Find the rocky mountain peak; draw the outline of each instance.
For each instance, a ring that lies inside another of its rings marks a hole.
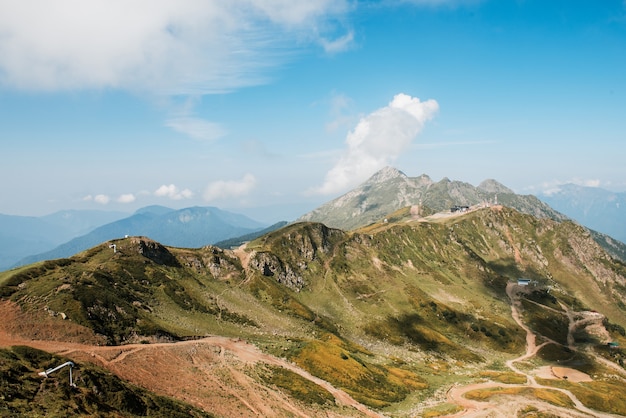
[[[346,230],[354,229],[385,218],[389,214],[401,208],[416,205],[425,207],[432,212],[446,211],[455,205],[465,205],[470,206],[491,200],[494,193],[508,197],[500,202],[523,213],[531,214],[538,217],[565,220],[564,216],[541,202],[533,196],[516,195],[512,190],[494,180],[483,181],[479,187],[460,181],[453,181],[446,177],[435,183],[425,173],[419,177],[409,177],[394,167],[385,167],[360,186],[302,216],[298,220],[319,222],[331,227]]]
[[[514,194],[514,191],[508,188],[497,181],[493,179],[488,179],[481,182],[478,186],[478,188],[486,192],[491,193],[499,193]]]
[[[401,171],[393,167],[387,166],[377,172],[373,175],[370,178],[367,182],[370,183],[383,183],[396,178],[402,178],[407,179],[408,177]]]

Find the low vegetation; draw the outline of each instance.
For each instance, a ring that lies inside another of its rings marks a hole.
[[[598,411],[621,415],[626,415],[626,398],[623,396],[626,386],[622,381],[599,381],[576,383],[569,382],[565,380],[557,380],[537,379],[543,385],[556,387],[569,390],[587,407]]]
[[[107,372],[86,364],[79,364],[73,371],[73,381],[75,387],[71,386],[68,377],[69,371],[66,367],[46,378],[38,376],[39,372],[64,363],[69,359],[54,356],[42,351],[23,346],[16,346],[9,349],[0,349],[0,416],[44,416],[48,417],[77,416],[117,417],[124,416],[187,417],[211,417],[209,413],[170,398],[159,396],[125,382]]]
[[[427,383],[414,372],[393,364],[377,364],[373,362],[370,355],[352,344],[347,343],[330,334],[318,340],[310,341],[304,343],[290,355],[290,360],[311,373],[343,389],[359,401],[369,406],[381,408],[402,400],[412,391],[427,388]]]
[[[568,396],[558,391],[526,387],[496,387],[471,391],[465,394],[465,397],[472,400],[485,401],[503,396],[520,396],[532,399],[538,399],[559,407],[571,408],[574,404]]]
[[[275,386],[288,393],[291,397],[307,404],[330,405],[334,403],[334,397],[327,390],[305,378],[295,373],[280,367],[264,366],[259,373],[261,377],[267,384]]]

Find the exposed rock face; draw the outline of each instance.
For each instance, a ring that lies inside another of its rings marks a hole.
[[[140,254],[158,264],[173,267],[180,267],[180,264],[174,255],[165,247],[157,242],[144,237],[133,237],[130,242],[133,247]]]
[[[294,290],[300,291],[306,284],[303,274],[308,268],[310,263],[315,262],[323,263],[324,260],[331,256],[336,243],[344,239],[345,233],[341,230],[329,228],[322,224],[295,224],[290,228],[284,229],[280,235],[271,244],[272,252],[261,252],[254,254],[251,258],[249,267],[259,271],[265,276],[274,277],[276,281]]]
[[[199,250],[189,250],[178,254],[178,258],[183,266],[194,269],[198,274],[208,270],[214,278],[227,280],[235,276],[239,276],[243,273],[241,263],[237,257],[232,251],[213,246],[206,246]]]
[[[249,267],[256,270],[261,271],[264,276],[273,277],[277,282],[282,284],[295,291],[299,291],[304,287],[305,283],[303,277],[290,266],[285,264],[277,257],[271,253],[259,252],[250,260]],[[302,268],[306,269],[306,266],[299,266]]]

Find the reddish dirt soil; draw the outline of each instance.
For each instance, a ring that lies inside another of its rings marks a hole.
[[[25,313],[14,303],[2,301],[0,305],[0,347],[24,345],[61,355],[71,359],[78,364],[91,363],[109,370],[123,379],[154,392],[182,400],[221,417],[248,417],[271,416],[309,417],[314,416],[337,417],[380,417],[380,415],[354,400],[349,395],[283,359],[262,352],[253,345],[241,340],[217,336],[197,340],[171,343],[133,344],[121,346],[107,346],[87,328],[45,314]],[[324,388],[335,397],[336,407],[331,410],[313,405],[306,405],[291,398],[279,390],[270,389],[253,378],[255,364],[265,364],[285,368],[306,378]],[[80,367],[75,371],[76,381],[80,380]]]

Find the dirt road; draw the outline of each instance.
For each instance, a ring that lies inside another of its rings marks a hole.
[[[555,414],[560,417],[595,417],[606,418],[619,416],[591,410],[583,405],[571,391],[538,384],[534,376],[517,368],[514,364],[534,357],[542,347],[548,344],[558,344],[544,336],[540,336],[547,341],[538,346],[536,342],[537,335],[523,322],[520,313],[521,305],[518,292],[522,290],[515,283],[507,283],[506,292],[511,302],[511,316],[519,326],[526,331],[526,352],[519,357],[506,362],[507,367],[516,373],[526,377],[527,383],[522,385],[504,384],[491,381],[463,386],[452,387],[447,394],[448,402],[455,404],[463,408],[463,411],[449,416],[454,417],[483,417],[506,416],[517,416],[517,412],[524,407],[531,405],[545,412]],[[575,407],[575,410],[558,407],[547,403],[525,399],[516,399],[512,395],[503,400],[499,399],[499,403],[472,401],[463,396],[470,391],[494,388],[525,388],[525,387],[557,391],[562,393],[569,397]],[[568,329],[568,343],[570,349],[576,349],[573,343],[573,332],[581,322],[573,312],[567,309],[567,316],[570,322]],[[589,377],[578,371],[560,367],[554,375],[566,376],[572,381],[587,379]],[[590,315],[584,315],[584,321],[590,321]]]
[[[320,414],[315,407],[296,402],[278,390],[273,390],[253,378],[255,365],[264,364],[284,368],[305,378],[327,390],[334,398],[340,412],[323,414],[329,417],[381,417],[381,415],[354,400],[350,395],[287,361],[263,352],[253,345],[242,340],[219,336],[212,336],[201,339],[171,343],[133,344],[121,346],[102,346],[73,342],[33,339],[20,336],[18,329],[9,329],[6,320],[0,327],[0,347],[24,345],[67,357],[78,364],[88,362],[105,368],[122,378],[156,393],[177,398],[195,405],[219,416],[255,417],[264,416],[295,416],[304,418]],[[8,302],[0,302],[0,313],[5,314],[5,319],[21,315],[17,306]],[[45,326],[46,320],[34,332],[49,335],[51,331],[41,329]],[[80,368],[75,373],[80,380]]]

